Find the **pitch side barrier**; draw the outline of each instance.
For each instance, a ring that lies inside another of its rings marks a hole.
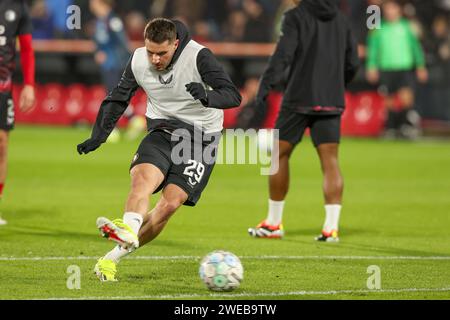
[[[218,42],[202,42],[201,44],[211,49],[212,52],[216,55],[226,57],[268,57],[272,55],[275,49],[275,44],[271,43],[240,43]],[[95,50],[95,44],[90,40],[34,40],[33,43],[34,50],[37,52],[56,53],[85,54],[92,54]],[[132,41],[130,49],[135,49],[143,46],[143,42],[139,41]]]

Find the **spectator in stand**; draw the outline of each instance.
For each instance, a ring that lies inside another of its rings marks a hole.
[[[38,0],[33,3],[33,5],[30,10],[30,14],[33,27],[32,35],[33,39],[52,39],[54,35],[54,29],[53,20],[49,13],[45,0]]]
[[[141,42],[144,41],[144,36],[142,31],[145,27],[146,23],[146,20],[143,14],[137,11],[133,11],[129,13],[128,13],[125,18],[125,26],[126,32],[130,41],[137,41]]]
[[[436,58],[439,63],[447,63],[450,59],[450,34],[448,18],[442,15],[441,16],[437,16],[434,20],[432,24],[432,36],[431,38],[433,43],[431,48],[431,52],[435,53]]]
[[[266,14],[272,14],[283,4],[281,3],[285,0],[258,0],[259,4],[260,3],[264,10]]]
[[[430,35],[426,37],[425,46],[427,54],[427,60],[430,72],[430,85],[425,87],[426,97],[426,102],[427,108],[422,111],[427,118],[447,120],[450,120],[450,92],[449,88],[450,80],[450,44],[449,25],[448,18],[443,15],[438,15],[433,21]]]
[[[67,28],[66,22],[67,18],[67,14],[66,12],[68,7],[73,4],[73,0],[45,0],[47,8],[52,20],[52,24],[54,28],[54,33],[56,37],[61,38],[65,38],[69,36],[73,32]]]
[[[152,14],[151,11],[153,7],[161,6],[162,3],[163,7],[168,0],[128,0],[124,1],[117,1],[117,9],[118,9],[117,13],[123,14],[125,17],[127,13],[134,12],[138,12],[144,15],[144,18],[147,19]]]
[[[380,90],[385,97],[385,101],[387,112],[387,120],[385,126],[385,137],[390,138],[399,137],[413,139],[419,135],[419,114],[414,110],[415,96],[415,80],[414,73],[418,80],[423,83],[427,81],[428,77],[423,51],[416,35],[414,34],[410,22],[402,17],[402,8],[396,0],[386,0],[382,7],[384,17],[382,21],[381,29],[375,29],[369,35],[367,57],[367,78],[370,83],[381,85]],[[398,98],[400,106],[396,106],[396,98]]]
[[[128,39],[125,33],[125,29],[122,20],[116,15],[112,9],[114,4],[114,0],[90,0],[90,8],[92,12],[97,18],[96,23],[94,38],[96,45],[96,49],[94,57],[100,68],[102,79],[108,94],[116,87],[120,80],[123,72],[122,68],[127,62],[131,54],[129,50]],[[119,129],[115,128],[109,138],[110,143],[120,140],[120,134]],[[125,116],[133,123],[134,113],[133,107],[130,105],[125,112]]]
[[[232,10],[229,8],[229,4],[227,0],[216,0],[212,1],[205,1],[204,15],[204,19],[209,23],[211,31],[213,30],[214,36],[217,40],[221,40],[223,36],[221,30],[226,23],[229,14]]]
[[[240,10],[236,10],[231,12],[225,25],[224,32],[224,40],[230,42],[243,42],[244,40],[247,22],[248,20],[246,15],[244,11]]]
[[[286,11],[291,10],[294,6],[292,0],[282,0],[277,10],[276,10],[274,22],[274,28],[272,40],[273,42],[277,42],[279,38],[281,31],[282,19]]]
[[[270,21],[264,11],[263,7],[258,1],[254,0],[243,0],[243,9],[247,17],[247,21],[244,36],[244,40],[247,42],[269,42],[271,39],[270,28],[268,28]]]
[[[248,19],[244,11],[240,10],[234,10],[229,15],[227,24],[225,24],[224,29],[224,41],[229,42],[244,42],[247,22]],[[231,74],[231,77],[233,81],[238,87],[242,87],[246,79],[245,75],[243,73],[244,68],[245,70],[246,58],[235,58],[230,60],[233,71]]]
[[[212,37],[212,33],[211,28],[208,22],[203,20],[199,20],[194,23],[193,28],[193,40],[198,41],[196,42],[203,43],[209,41],[211,41]]]
[[[108,92],[112,90],[120,80],[122,73],[122,66],[126,64],[130,55],[127,38],[122,21],[118,16],[116,16],[112,9],[114,2],[113,0],[90,0],[90,8],[92,12],[97,18],[94,39],[96,45],[95,60],[100,67],[103,80]]]
[[[164,15],[170,17],[184,17],[183,21],[186,21],[190,26],[196,21],[201,20],[203,14],[205,5],[205,1],[201,0],[178,0],[176,1],[168,1],[166,7]]]

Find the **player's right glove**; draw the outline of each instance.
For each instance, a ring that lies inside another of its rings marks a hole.
[[[77,146],[77,150],[80,155],[84,153],[85,154],[86,154],[97,149],[103,143],[97,139],[94,139],[90,138],[78,145]]]

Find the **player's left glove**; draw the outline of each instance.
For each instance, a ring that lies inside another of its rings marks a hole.
[[[208,102],[207,94],[205,89],[201,83],[191,82],[193,83],[186,84],[186,91],[190,93],[193,97],[194,99],[199,100],[205,106],[207,106]]]
[[[85,154],[86,154],[97,149],[102,144],[99,140],[90,138],[85,141],[77,146],[77,150],[80,155],[84,153]]]

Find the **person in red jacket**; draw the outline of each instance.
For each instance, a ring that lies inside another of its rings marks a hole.
[[[9,131],[13,129],[14,125],[14,104],[11,93],[12,89],[12,75],[15,68],[16,42],[16,38],[19,38],[21,60],[24,82],[24,86],[20,95],[19,104],[20,109],[25,112],[30,110],[33,106],[35,102],[34,79],[35,66],[34,53],[32,48],[31,21],[27,6],[24,0],[2,0],[0,3],[0,200],[2,196],[6,178],[7,168],[7,156]],[[7,223],[0,217],[0,226]]]

